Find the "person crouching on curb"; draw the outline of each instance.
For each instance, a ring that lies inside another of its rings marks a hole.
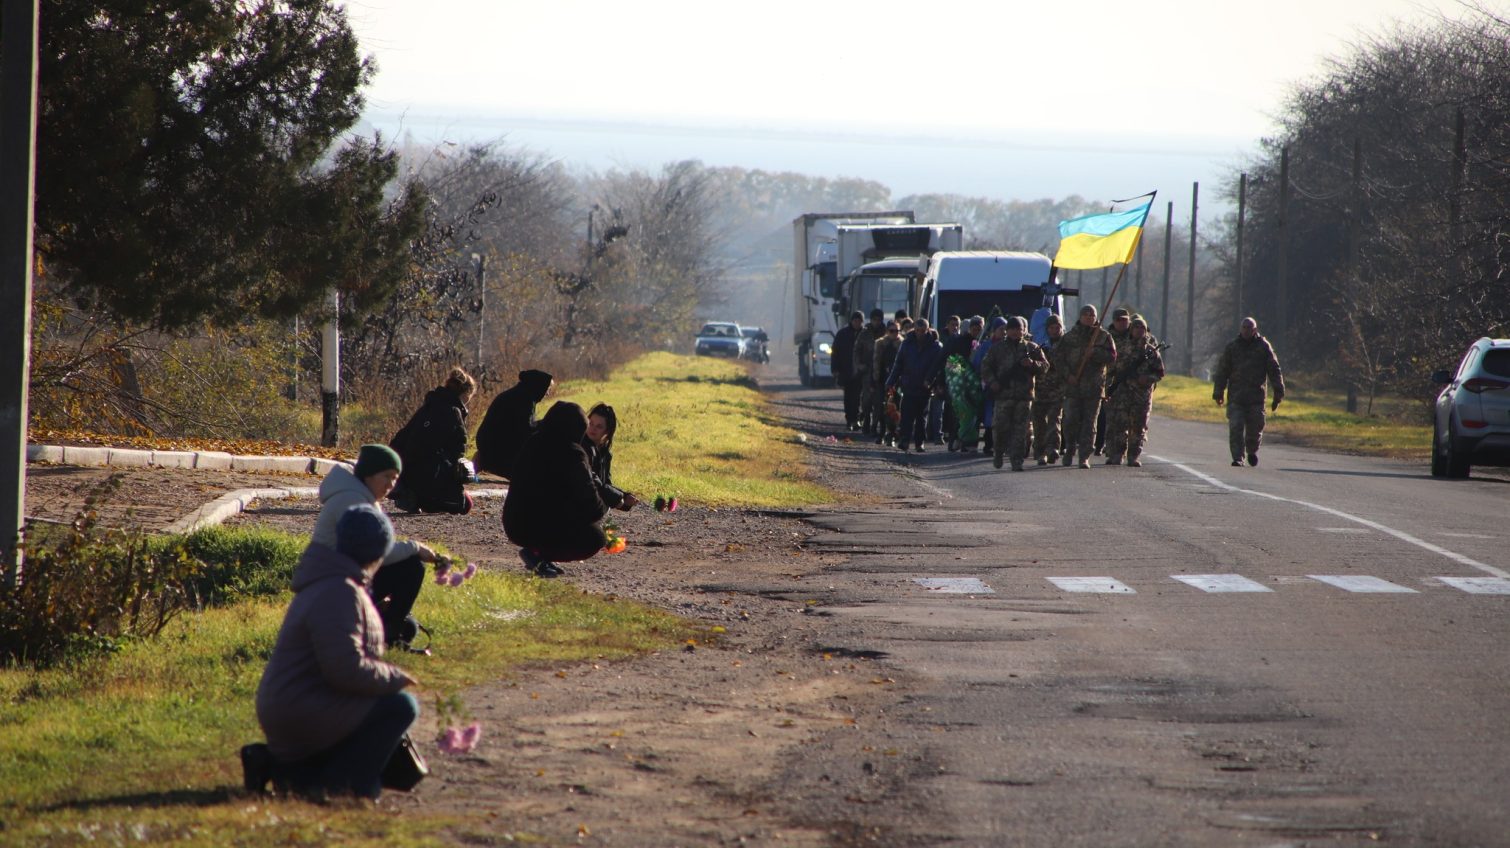
[[[365,504],[349,507],[336,521],[334,547],[311,543],[294,569],[293,595],[256,694],[256,714],[267,739],[266,745],[249,745],[241,751],[246,789],[260,793],[271,779],[276,787],[318,799],[334,794],[376,799],[381,793],[381,772],[420,713],[417,698],[404,690],[418,683],[408,672],[383,660],[384,630],[366,588],[394,543],[391,523],[375,505]]]
[[[603,550],[608,541],[601,522],[608,509],[601,495],[582,442],[588,430],[588,419],[579,405],[560,400],[550,408],[520,454],[504,506],[502,520],[507,538],[521,548],[519,555],[527,570],[541,577],[556,577],[563,573],[557,562],[583,561]]]
[[[402,470],[402,461],[396,452],[385,445],[370,444],[361,446],[355,467],[349,470],[345,465],[336,465],[321,482],[318,492],[322,505],[312,535],[312,543],[335,547],[337,523],[350,507],[361,504],[371,505],[381,511],[381,503],[393,489]],[[418,541],[402,540],[394,543],[370,582],[371,596],[380,613],[388,643],[409,642],[418,634],[406,622],[426,577],[424,563],[437,561],[439,557],[433,549]]]

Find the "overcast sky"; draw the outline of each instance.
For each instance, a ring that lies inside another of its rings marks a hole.
[[[1162,165],[1130,165],[1134,173],[1188,160],[1192,180],[1212,172],[1216,161],[1233,162],[1266,133],[1289,85],[1318,73],[1321,60],[1399,20],[1418,21],[1462,13],[1457,0],[1174,0],[1041,2],[864,0],[727,2],[539,0],[351,0],[348,10],[363,46],[378,62],[379,73],[368,93],[369,113],[380,127],[407,130],[423,141],[476,141],[501,136],[579,165],[649,165],[690,155],[710,162],[826,173],[848,166],[850,175],[883,179],[903,191],[928,188],[928,179],[959,183],[966,174],[929,176],[929,140],[944,144],[944,151],[987,146],[1031,159],[1038,148],[1083,147],[1079,155],[1060,155],[1032,170],[1045,187],[1061,168],[1068,192],[1025,190],[1030,196],[1095,192],[1075,183],[1077,163],[1102,151],[1142,150],[1165,160]],[[1510,0],[1485,0],[1490,8],[1510,7]]]

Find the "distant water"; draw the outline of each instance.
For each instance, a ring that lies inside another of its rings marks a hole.
[[[670,161],[697,159],[709,165],[796,172],[825,177],[854,177],[879,181],[891,188],[894,197],[926,192],[1025,200],[1078,196],[1106,201],[1160,189],[1157,213],[1167,200],[1175,203],[1177,221],[1188,216],[1192,181],[1201,182],[1201,219],[1227,212],[1232,203],[1223,198],[1242,163],[1257,148],[1254,140],[1216,137],[1120,137],[1113,130],[1099,136],[1025,132],[1017,135],[957,135],[898,126],[894,132],[810,131],[768,127],[696,126],[580,120],[372,113],[367,121],[390,138],[421,143],[474,143],[500,139],[562,161],[572,168],[655,167]]]

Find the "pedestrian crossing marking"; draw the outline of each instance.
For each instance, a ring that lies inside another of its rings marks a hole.
[[[1387,581],[1377,577],[1356,575],[1314,575],[1307,575],[1312,579],[1354,593],[1416,593],[1416,590]]]
[[[1110,577],[1047,577],[1049,581],[1062,590],[1069,592],[1135,594],[1135,590],[1123,583]]]
[[[945,577],[947,578],[913,578],[914,582],[929,591],[944,594],[994,594],[994,590],[977,578]]]
[[[1250,592],[1272,592],[1273,590],[1248,578],[1233,574],[1208,574],[1206,575],[1171,575],[1172,578],[1209,593]]]
[[[1504,595],[1510,595],[1510,579],[1495,577],[1449,577],[1444,576],[1435,578],[1443,583],[1471,594]]]

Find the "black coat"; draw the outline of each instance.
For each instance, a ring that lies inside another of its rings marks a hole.
[[[546,415],[519,455],[503,510],[503,525],[509,540],[522,547],[551,547],[566,539],[580,538],[582,529],[598,524],[608,509],[601,496],[586,453],[581,444],[587,425],[586,416],[576,404],[557,402]]]
[[[625,492],[613,485],[611,474],[612,455],[610,447],[601,447],[584,438],[581,443],[588,456],[590,465],[601,497],[610,508],[618,508],[624,502]]]
[[[859,376],[853,373],[855,344],[860,331],[855,329],[851,323],[847,323],[835,333],[831,349],[830,360],[832,373],[836,380],[843,382],[849,382]]]
[[[420,510],[428,512],[462,512],[464,507],[463,472],[458,463],[465,453],[467,442],[466,418],[469,411],[454,391],[440,386],[430,391],[421,407],[392,439],[390,445],[400,456],[403,464],[398,486],[414,497]]]
[[[474,461],[480,471],[486,471],[512,480],[515,459],[536,428],[535,407],[545,396],[550,388],[552,376],[542,371],[529,370],[520,372],[520,382],[493,398],[476,433],[476,451]]]

